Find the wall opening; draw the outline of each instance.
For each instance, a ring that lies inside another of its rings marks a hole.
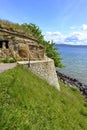
[[[6,41],[5,45],[7,49],[9,48],[8,43],[8,41]]]
[[[8,49],[9,47],[9,43],[8,42],[10,41],[6,40],[0,40],[0,48],[4,48]]]
[[[2,48],[2,41],[0,41],[0,48]]]

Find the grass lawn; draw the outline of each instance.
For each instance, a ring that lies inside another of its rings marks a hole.
[[[17,66],[17,67],[11,70],[5,71],[6,72],[0,74],[0,130],[87,130],[87,104],[85,101],[84,103],[84,98],[77,89],[78,88],[70,88],[66,86],[61,82],[60,83],[61,89],[60,93],[54,86],[49,85],[46,81],[41,79],[22,66]]]

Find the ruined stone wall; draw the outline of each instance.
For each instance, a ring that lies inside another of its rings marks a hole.
[[[29,36],[26,36],[26,35],[14,32],[7,31],[3,30],[4,31],[0,31],[0,59],[10,58],[14,58],[18,60],[27,60],[31,59],[32,60],[37,60],[42,59],[44,58],[45,48],[41,45],[39,45],[37,40]],[[8,46],[8,47],[6,46],[7,44]]]
[[[26,65],[24,66],[27,66],[32,72],[41,77],[47,80],[49,83],[50,84],[54,86],[59,90],[60,89],[58,81],[58,78],[55,70],[54,61],[48,58],[47,60],[37,61],[31,61],[30,63],[30,67],[28,67],[28,63],[24,62],[26,63],[22,63]]]

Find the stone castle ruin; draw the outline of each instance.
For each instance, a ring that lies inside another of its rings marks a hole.
[[[45,56],[45,47],[39,44],[37,39],[36,39],[32,36],[31,35],[27,35],[23,33],[16,31],[15,32],[12,28],[4,27],[0,25],[0,60],[3,59],[7,59],[5,58],[9,59],[14,58],[18,61],[22,61],[19,63],[22,64],[29,68],[32,72],[41,77],[47,80],[51,85],[56,86],[57,89],[61,88],[59,86],[57,75],[55,70],[54,61],[51,59]]]
[[[45,47],[39,44],[38,45],[38,40],[36,40],[33,36],[29,35],[24,35],[26,34],[20,33],[18,32],[13,30],[6,27],[5,28],[0,26],[0,59],[10,58],[14,58],[18,60],[39,60],[44,59]]]

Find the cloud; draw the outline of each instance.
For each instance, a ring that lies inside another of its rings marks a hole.
[[[59,32],[46,32],[45,37],[46,40],[51,41],[53,40],[55,42],[59,42],[63,40],[64,38],[63,39],[64,36]]]
[[[87,28],[87,25],[84,24],[78,28],[82,28],[82,30],[80,31],[75,31],[74,33],[74,30],[71,30],[72,32],[66,35],[61,34],[63,33],[57,32],[46,32],[45,35],[45,39],[49,41],[53,41],[52,40],[56,43],[59,44],[63,44],[78,45],[87,45],[87,30],[86,32]]]
[[[87,43],[87,39],[84,34],[83,32],[72,32],[71,34],[67,35],[65,39],[64,38],[64,43],[67,44],[78,45],[82,45]]]
[[[87,25],[85,24],[82,25],[82,30],[85,31],[87,31]]]

